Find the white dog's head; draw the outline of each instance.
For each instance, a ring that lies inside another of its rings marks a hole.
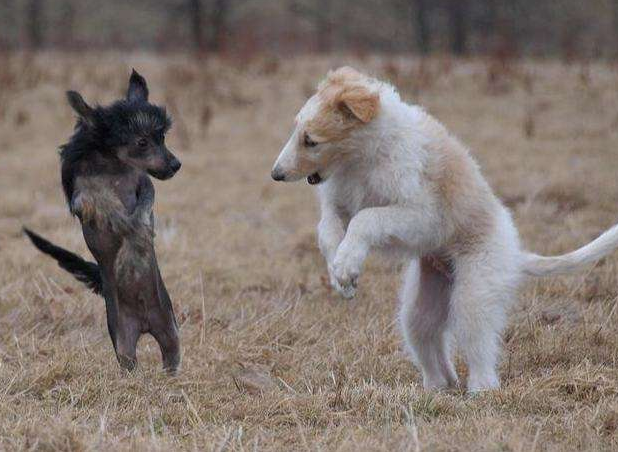
[[[272,179],[279,181],[295,181],[306,177],[309,184],[317,184],[328,177],[336,164],[345,160],[353,150],[351,140],[356,132],[375,118],[379,111],[380,99],[376,82],[348,66],[329,73],[324,81],[319,85],[316,93],[305,104],[296,117],[294,131],[278,157],[272,170]]]

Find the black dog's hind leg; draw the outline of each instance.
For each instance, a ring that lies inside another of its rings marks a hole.
[[[181,352],[178,328],[174,313],[172,304],[157,266],[156,278],[157,276],[157,292],[159,303],[149,311],[148,316],[149,316],[150,332],[158,343],[161,351],[164,369],[170,373],[175,374],[179,367],[181,359]]]
[[[136,352],[136,348],[138,340],[141,334],[140,323],[136,320],[128,313],[124,313],[120,315],[117,301],[112,293],[110,293],[109,285],[105,284],[104,296],[106,305],[107,323],[109,333],[119,365],[123,368],[130,371],[134,369],[137,365]]]
[[[106,315],[108,331],[114,348],[115,353],[117,354],[117,339],[116,341],[118,318],[117,304],[113,296],[109,292],[108,286],[105,286],[105,289],[103,293],[104,298],[106,307]]]
[[[181,359],[181,353],[179,336],[175,321],[173,321],[164,328],[153,328],[150,332],[159,345],[161,352],[163,364],[163,368],[171,374],[175,374],[179,367]]]
[[[141,334],[141,330],[139,322],[131,316],[127,315],[123,315],[120,321],[118,322],[116,332],[116,355],[120,366],[129,371],[133,371],[137,364],[136,351],[137,343]]]

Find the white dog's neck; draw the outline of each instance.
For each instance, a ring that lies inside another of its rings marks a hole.
[[[424,150],[430,137],[422,133],[422,123],[429,117],[422,108],[416,105],[410,105],[402,101],[398,93],[389,85],[381,83],[379,87],[380,99],[380,109],[376,118],[370,123],[359,129],[347,145],[350,158],[346,160],[341,169],[365,169],[378,170],[383,167],[399,164],[405,165],[408,170],[413,169],[420,171],[427,163],[427,154]],[[414,144],[411,148],[410,143]]]

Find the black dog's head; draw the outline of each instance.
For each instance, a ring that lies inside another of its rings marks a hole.
[[[96,148],[105,155],[116,158],[125,164],[144,170],[154,177],[162,180],[171,178],[180,168],[181,164],[165,145],[165,135],[171,126],[171,121],[164,108],[148,102],[148,87],[145,79],[133,69],[130,79],[126,99],[122,99],[107,107],[91,107],[85,102],[80,94],[74,91],[67,92],[68,102],[79,116],[77,128],[79,133],[88,135],[92,143],[97,143]]]

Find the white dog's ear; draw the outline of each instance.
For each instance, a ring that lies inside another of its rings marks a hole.
[[[345,88],[340,94],[337,103],[338,109],[345,114],[352,116],[364,123],[368,123],[376,117],[378,113],[380,104],[379,93],[370,91],[366,86],[355,86]]]

